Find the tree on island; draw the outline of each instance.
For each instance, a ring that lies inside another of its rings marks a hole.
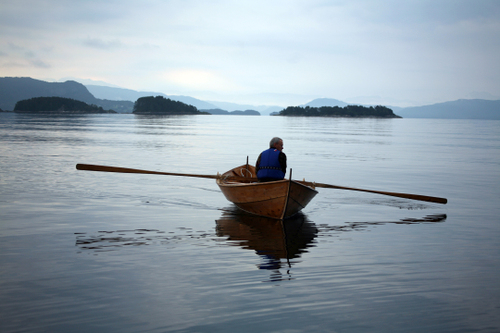
[[[137,100],[134,105],[133,114],[158,115],[185,115],[208,114],[200,111],[196,107],[184,103],[160,96],[153,97],[154,96],[142,97]]]
[[[313,107],[305,106],[307,107],[291,106],[279,112],[279,115],[286,116],[299,116],[322,117],[349,117],[370,118],[368,117],[377,118],[400,118],[399,116],[395,115],[391,109],[384,106],[372,106],[368,107],[357,105],[350,105],[343,107],[336,106],[332,107],[328,106],[318,107]]]
[[[14,112],[67,112],[90,113],[117,113],[112,110],[104,110],[103,108],[93,104],[91,105],[87,104],[87,103],[69,98],[57,97],[36,97],[23,100],[17,102],[14,108]]]

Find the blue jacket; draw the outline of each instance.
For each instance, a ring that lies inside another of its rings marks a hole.
[[[257,165],[258,170],[257,173],[257,177],[260,179],[267,179],[265,180],[274,179],[284,179],[285,174],[279,160],[280,151],[274,148],[269,148],[261,153],[259,158],[260,160],[259,165]]]

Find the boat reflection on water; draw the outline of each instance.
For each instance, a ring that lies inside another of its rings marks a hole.
[[[315,246],[316,238],[326,237],[335,234],[352,231],[360,231],[375,226],[390,224],[407,224],[440,223],[446,221],[446,214],[427,215],[421,218],[406,218],[395,221],[350,222],[340,225],[332,225],[323,224],[318,226],[309,220],[302,212],[282,221],[248,214],[235,207],[223,212],[221,218],[216,221],[216,233],[218,237],[227,237],[227,244],[255,251],[264,261],[257,267],[272,271],[270,280],[275,281],[291,279],[290,267],[298,261],[292,260],[298,258],[310,248]],[[281,273],[281,268],[286,268],[286,276]]]
[[[315,224],[308,220],[304,214],[299,213],[283,221],[252,215],[244,212],[235,207],[223,212],[221,218],[216,221],[216,234],[220,237],[227,237],[228,244],[246,249],[253,250],[262,258],[263,262],[257,266],[261,269],[272,270],[271,281],[282,280],[283,278],[280,269],[284,267],[290,268],[294,259],[299,258],[303,252],[307,252],[307,248],[314,246],[314,239],[317,237],[318,231]],[[289,279],[290,272],[287,272],[288,277],[284,279]]]
[[[324,239],[347,232],[368,230],[373,227],[388,224],[401,224],[405,225],[433,223],[441,223],[446,221],[446,214],[427,215],[421,218],[406,218],[395,221],[347,222],[332,225],[328,224],[316,224],[308,219],[302,212],[282,221],[249,214],[234,206],[224,210],[220,218],[216,220],[215,231],[195,231],[190,227],[176,227],[177,231],[162,231],[155,229],[139,229],[108,231],[100,231],[96,233],[76,232],[76,245],[80,251],[90,251],[95,255],[111,251],[116,251],[123,247],[150,245],[165,245],[171,248],[188,243],[207,246],[215,246],[210,244],[220,244],[220,238],[225,238],[224,245],[235,246],[254,251],[262,260],[257,268],[271,271],[270,281],[290,280],[291,276],[290,269],[309,248],[316,246],[317,239]],[[285,274],[280,273],[283,269],[287,270]]]

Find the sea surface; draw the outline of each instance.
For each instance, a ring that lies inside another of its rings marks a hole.
[[[0,113],[0,332],[500,332],[500,121],[471,120],[296,118],[257,116],[198,116],[152,117],[130,115],[73,115],[65,116]],[[292,178],[364,189],[420,194],[448,198],[446,205],[353,191],[318,188],[319,193],[302,213],[283,223],[243,214],[225,199],[212,179],[79,171],[74,167],[78,163],[118,166],[157,171],[215,175],[247,162],[253,163],[274,135],[283,138]]]

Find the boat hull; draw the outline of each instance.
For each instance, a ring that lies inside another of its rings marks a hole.
[[[250,165],[244,165],[233,169],[223,174],[221,178],[217,179],[217,183],[227,200],[233,203],[242,210],[252,214],[278,219],[282,219],[292,216],[305,208],[318,192],[314,188],[304,185],[292,180],[284,180],[268,182],[255,182],[255,168]],[[241,178],[237,180],[230,179],[235,176]]]

